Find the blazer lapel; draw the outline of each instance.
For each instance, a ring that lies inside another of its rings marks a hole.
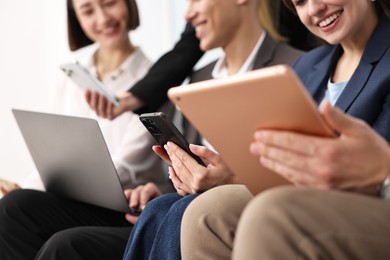
[[[256,55],[254,65],[253,64],[254,69],[257,69],[265,67],[268,63],[272,61],[277,44],[267,33],[261,46]]]
[[[327,57],[318,63],[314,67],[314,71],[310,73],[306,81],[305,86],[308,91],[318,104],[323,97],[324,90],[326,89],[327,83],[331,73],[332,66],[339,57],[342,50],[340,46],[335,46]]]
[[[371,74],[374,69],[376,64],[381,58],[385,52],[389,48],[390,42],[390,22],[387,20],[383,20],[379,22],[379,23],[367,45],[364,52],[361,60],[356,70],[349,81],[346,87],[340,96],[335,105],[344,111],[347,111],[357,97],[366,86]]]

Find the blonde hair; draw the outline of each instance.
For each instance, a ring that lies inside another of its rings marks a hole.
[[[267,32],[270,36],[271,38],[277,42],[286,42],[287,38],[282,36],[279,32],[277,28],[278,28],[280,19],[280,1],[276,0],[259,0],[259,19],[262,26]]]

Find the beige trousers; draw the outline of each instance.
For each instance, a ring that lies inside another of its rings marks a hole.
[[[384,201],[373,197],[351,193],[335,191],[320,191],[306,188],[284,187],[271,189],[254,197],[242,185],[226,185],[207,191],[192,202],[186,211],[183,219],[181,244],[183,259],[235,259],[239,260],[266,259],[390,259],[390,201]]]

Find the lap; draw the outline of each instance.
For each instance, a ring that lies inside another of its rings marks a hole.
[[[77,227],[64,230],[56,233],[44,244],[38,253],[36,259],[44,260],[45,259],[104,259],[122,259],[128,238],[131,232],[132,227],[104,227],[88,226],[86,227]]]
[[[374,197],[350,192],[334,191],[323,191],[306,188],[284,187],[269,190],[260,194],[250,202],[244,211],[239,223],[235,245],[235,255],[237,260],[247,256],[249,252],[253,252],[253,256],[264,258],[266,253],[281,257],[282,251],[287,255],[306,256],[310,259],[316,256],[320,256],[327,259],[382,259],[390,257],[390,251],[387,246],[390,232],[390,223],[388,219],[390,212],[390,202]]]

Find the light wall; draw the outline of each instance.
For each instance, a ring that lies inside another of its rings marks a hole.
[[[1,84],[0,105],[0,177],[19,182],[35,169],[34,165],[11,112],[11,108],[16,108],[40,111],[44,111],[49,103],[49,94],[54,81],[53,76],[61,60],[65,60],[69,53],[67,46],[65,0],[13,0],[11,1],[0,1],[0,80]],[[155,60],[166,51],[170,49],[178,38],[184,27],[183,13],[187,0],[137,0],[141,17],[141,27],[131,35],[134,43],[142,47],[149,58]],[[202,61],[205,63],[212,55]]]

